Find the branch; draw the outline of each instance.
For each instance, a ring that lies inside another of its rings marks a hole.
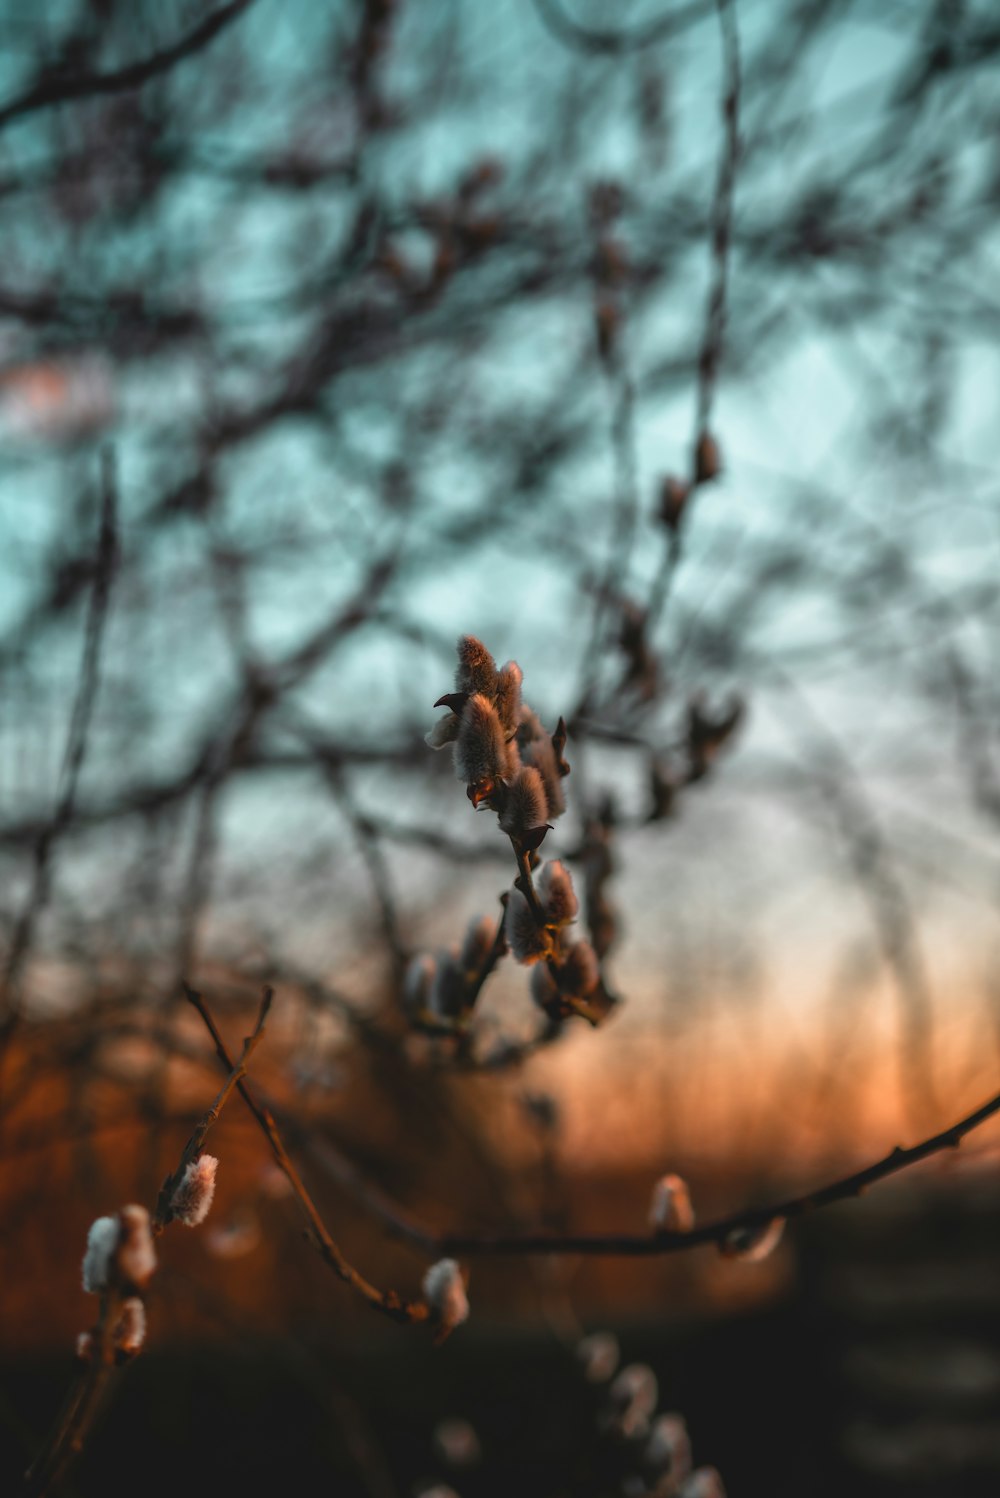
[[[327,1230],[320,1213],[285,1148],[272,1112],[255,1096],[241,1075],[234,1081],[239,1093],[267,1140],[276,1163],[286,1176],[309,1222],[310,1236],[321,1256],[338,1277],[353,1288],[366,1302],[396,1321],[417,1323],[429,1320],[431,1311],[424,1301],[406,1302],[394,1290],[381,1291],[371,1284],[351,1265]],[[233,1073],[234,1064],[223,1039],[200,994],[185,985],[186,997],[200,1015],[213,1040],[219,1060]]]
[[[722,1245],[738,1230],[761,1228],[776,1218],[791,1219],[842,1200],[859,1196],[870,1186],[944,1150],[958,1147],[964,1137],[1000,1112],[1000,1092],[951,1127],[909,1148],[897,1147],[879,1161],[815,1191],[764,1206],[743,1211],[684,1232],[667,1232],[650,1235],[613,1234],[556,1236],[535,1234],[480,1236],[444,1234],[435,1247],[443,1254],[480,1254],[565,1253],[612,1256],[652,1257],[710,1243]]]
[[[126,92],[140,87],[149,80],[167,71],[211,42],[217,34],[240,16],[254,0],[231,0],[210,14],[175,44],[143,60],[114,71],[75,74],[50,73],[0,109],[0,129],[15,119],[61,103],[81,98]]]

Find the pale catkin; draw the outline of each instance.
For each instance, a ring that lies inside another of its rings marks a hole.
[[[500,828],[511,837],[521,838],[533,829],[546,823],[547,801],[543,784],[538,771],[532,767],[527,766],[520,769],[509,786],[499,820]]]
[[[597,959],[590,942],[578,941],[570,948],[560,968],[559,983],[563,993],[572,998],[584,998],[598,985],[600,974]]]
[[[457,646],[458,662],[455,678],[456,690],[482,694],[492,700],[497,690],[497,669],[494,659],[481,640],[474,636],[468,635],[459,638]]]
[[[499,718],[490,700],[478,693],[471,696],[463,709],[455,746],[455,767],[458,778],[473,786],[496,782],[504,776],[507,764],[505,740]]]
[[[480,973],[491,953],[496,937],[496,923],[489,916],[473,917],[466,930],[460,954],[460,964],[463,975],[469,979],[475,978]]]
[[[211,1155],[203,1154],[196,1160],[189,1163],[171,1198],[171,1211],[174,1218],[187,1226],[193,1227],[201,1224],[206,1219],[214,1197],[218,1160]]]
[[[426,1271],[423,1281],[423,1291],[428,1304],[446,1330],[450,1330],[465,1321],[469,1314],[469,1304],[463,1278],[458,1263],[453,1259],[447,1258],[436,1262]]]
[[[655,1231],[688,1232],[694,1227],[695,1217],[687,1183],[678,1174],[665,1174],[658,1180],[653,1189],[650,1208],[650,1222]]]
[[[155,1271],[157,1262],[153,1243],[149,1213],[144,1207],[133,1204],[122,1208],[119,1217],[121,1228],[116,1258],[119,1268],[125,1281],[141,1289],[148,1283]]]
[[[96,1219],[89,1229],[82,1269],[82,1287],[87,1293],[98,1294],[107,1288],[112,1257],[119,1240],[120,1226],[117,1217],[106,1216]]]
[[[146,1316],[144,1302],[138,1297],[132,1296],[123,1301],[121,1319],[115,1332],[115,1342],[117,1349],[132,1356],[140,1350],[145,1339],[146,1329]]]
[[[520,718],[522,704],[521,693],[523,673],[516,661],[508,661],[498,672],[494,699],[494,703],[506,735],[510,736],[516,732]]]
[[[543,928],[539,926],[525,895],[516,886],[511,889],[508,900],[505,929],[512,954],[517,962],[527,966],[537,962],[548,952],[548,939]]]
[[[578,913],[578,901],[569,871],[561,860],[551,860],[543,865],[536,883],[537,892],[549,924],[562,926],[574,921]]]

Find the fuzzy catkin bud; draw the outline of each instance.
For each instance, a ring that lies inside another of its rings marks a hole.
[[[423,1291],[428,1304],[439,1320],[443,1329],[449,1331],[466,1320],[469,1314],[469,1305],[464,1283],[459,1266],[455,1260],[449,1258],[438,1261],[427,1270],[423,1280]]]
[[[687,1183],[677,1174],[666,1174],[654,1185],[650,1209],[650,1222],[655,1231],[688,1232],[693,1228],[695,1219]]]
[[[208,1215],[214,1195],[218,1160],[210,1155],[206,1154],[189,1163],[181,1180],[175,1189],[170,1204],[173,1217],[188,1226],[193,1227],[202,1223]]]
[[[84,1292],[98,1294],[107,1289],[112,1256],[119,1240],[119,1223],[116,1217],[100,1217],[92,1224],[88,1233],[87,1246],[82,1267],[82,1281]]]
[[[545,823],[547,814],[547,801],[541,776],[535,767],[522,767],[507,789],[507,795],[499,819],[500,828],[511,837],[522,838],[532,829]]]
[[[523,708],[518,736],[523,763],[535,766],[542,778],[546,796],[548,817],[555,818],[565,812],[565,802],[557,759],[550,735],[545,732],[537,715],[529,708]]]
[[[505,741],[499,718],[490,701],[480,693],[470,697],[463,710],[455,746],[455,766],[458,777],[472,787],[488,787],[483,794],[488,794],[494,782],[503,777],[507,763]]]
[[[584,1337],[577,1347],[577,1355],[582,1365],[585,1378],[592,1383],[603,1383],[608,1381],[614,1374],[619,1362],[620,1354],[618,1339],[611,1333],[605,1332],[597,1332]]]
[[[532,999],[539,1008],[547,1012],[559,1005],[560,993],[547,964],[539,962],[532,969],[529,986]]]
[[[489,916],[473,917],[467,928],[460,953],[460,965],[464,976],[470,981],[479,975],[491,954],[496,937],[496,924]]]
[[[407,1013],[412,1016],[429,1007],[429,997],[435,974],[436,966],[433,956],[425,953],[413,957],[407,965],[403,986],[403,1004]]]
[[[569,949],[559,971],[559,985],[565,996],[573,998],[583,998],[596,987],[600,977],[596,956],[589,942],[581,941],[576,943]]]
[[[144,1302],[138,1297],[129,1297],[123,1302],[121,1319],[115,1333],[115,1344],[118,1350],[132,1356],[139,1351],[145,1339],[146,1327],[146,1318]]]
[[[469,635],[460,637],[457,645],[458,661],[455,678],[456,690],[482,694],[492,700],[497,690],[497,669],[494,659],[483,643],[476,637]]]
[[[667,1413],[657,1417],[653,1423],[645,1453],[645,1459],[649,1467],[670,1477],[675,1483],[684,1479],[691,1473],[692,1457],[690,1437],[683,1417],[674,1413]]]
[[[712,1466],[696,1469],[684,1483],[679,1491],[679,1498],[727,1498],[720,1474]]]
[[[548,951],[548,939],[544,929],[539,926],[525,895],[516,886],[511,889],[507,906],[505,929],[512,954],[517,962],[526,965],[538,962]]]
[[[431,729],[425,736],[425,741],[431,749],[439,750],[454,742],[458,735],[460,724],[460,718],[453,712],[448,712],[446,716],[436,721]]]
[[[785,1219],[777,1216],[763,1226],[738,1228],[729,1233],[720,1246],[720,1250],[724,1257],[740,1258],[746,1262],[755,1263],[766,1259],[775,1249],[783,1236],[785,1225]]]
[[[508,736],[516,733],[521,713],[521,687],[523,676],[521,669],[515,661],[509,661],[498,672],[494,703],[503,728]]]
[[[149,1213],[143,1206],[129,1205],[121,1209],[119,1216],[121,1229],[116,1261],[125,1280],[138,1288],[142,1288],[148,1283],[156,1268],[156,1256],[152,1237]]]
[[[647,1417],[654,1413],[658,1399],[658,1383],[654,1371],[646,1364],[630,1364],[621,1370],[611,1386],[610,1395],[612,1402],[620,1408],[627,1408]]]
[[[563,926],[574,920],[578,912],[578,902],[570,873],[562,861],[553,859],[545,864],[539,874],[536,886],[540,902],[544,909],[547,922],[552,925]]]

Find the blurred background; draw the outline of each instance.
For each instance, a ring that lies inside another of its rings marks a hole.
[[[427,1257],[386,1232],[359,1179],[438,1231],[644,1232],[655,1179],[680,1171],[703,1219],[809,1188],[949,1125],[997,1090],[1000,531],[996,436],[1000,419],[1000,19],[992,0],[505,0],[0,1],[0,1488],[11,1491],[54,1414],[93,1306],[78,1287],[87,1224],[126,1201],[151,1202],[220,1075],[182,981],[202,990],[235,1046],[267,982],[278,996],[253,1072],[290,1121],[293,1154],[350,1256],[375,1283],[416,1295]],[[462,1494],[648,1491],[601,1427],[601,1398],[573,1351],[583,1333],[606,1328],[659,1375],[659,1408],[686,1414],[699,1460],[719,1466],[731,1494],[992,1495],[1000,1482],[1000,1282],[995,1127],[864,1198],[803,1220],[764,1264],[729,1262],[709,1248],[660,1259],[476,1257],[470,1323],[438,1350],[421,1330],[381,1323],[326,1271],[238,1099],[208,1142],[221,1161],[217,1203],[204,1230],[170,1229],[150,1299],[150,1348],[125,1374],[72,1482],[77,1493],[158,1492],[319,1485],[386,1498],[446,1480]],[[515,871],[508,841],[423,740],[452,681],[460,632],[521,663],[525,696],[550,731],[566,720],[567,808],[541,850],[572,868],[610,999],[605,1021],[547,1026],[510,958],[490,976],[461,1039],[410,1023],[401,997],[410,960],[457,944],[475,916],[496,916]],[[481,1454],[458,1469],[440,1421],[473,1424]]]

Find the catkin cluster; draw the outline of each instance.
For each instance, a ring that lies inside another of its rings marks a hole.
[[[487,916],[472,920],[461,947],[413,958],[404,983],[404,1004],[413,1023],[438,1033],[462,1028],[471,1013],[485,977],[507,949],[518,963],[532,968],[531,994],[552,1022],[578,1012],[593,1018],[602,1006],[590,1001],[603,990],[597,956],[588,941],[574,940],[569,930],[579,910],[570,870],[558,859],[539,866],[538,849],[554,822],[566,809],[562,782],[571,769],[565,758],[566,728],[562,718],[552,734],[545,729],[537,713],[522,700],[522,671],[514,660],[499,667],[483,643],[472,635],[459,639],[455,687],[434,705],[449,709],[426,737],[434,749],[452,748],[455,769],[473,805],[495,811],[500,830],[510,838],[519,873],[503,900],[505,913],[499,926]]]

